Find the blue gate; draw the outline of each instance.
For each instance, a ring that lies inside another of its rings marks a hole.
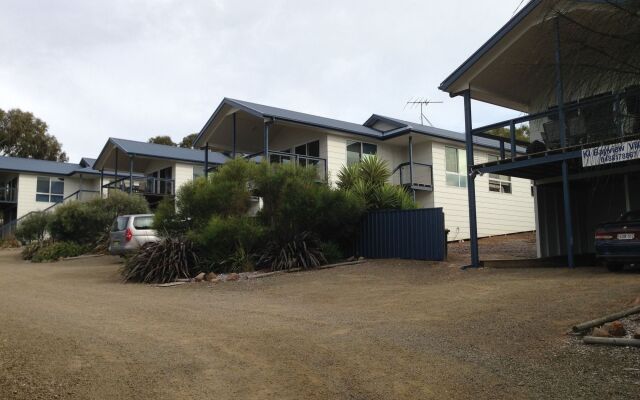
[[[368,258],[396,258],[422,260],[443,261],[446,257],[446,240],[443,208],[431,208],[429,209],[401,210],[385,210],[368,212],[362,220],[361,231],[359,242],[359,254]]]

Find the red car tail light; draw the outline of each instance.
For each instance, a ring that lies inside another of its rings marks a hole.
[[[596,231],[595,234],[595,240],[610,240],[614,238],[615,237],[611,234],[606,232],[600,231]]]
[[[133,235],[132,230],[129,228],[127,228],[125,232],[125,238],[126,242],[128,242],[132,239]]]

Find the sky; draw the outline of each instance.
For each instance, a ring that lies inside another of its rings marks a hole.
[[[2,0],[0,19],[0,108],[29,110],[49,124],[49,132],[60,140],[72,163],[83,157],[95,157],[110,136],[142,141],[157,135],[170,135],[176,142],[186,135],[200,130],[224,96],[363,124],[372,112],[418,122],[421,116],[417,108],[406,107],[406,102],[418,98],[444,102],[428,106],[426,115],[435,126],[460,131],[464,129],[462,101],[438,90],[439,84],[491,36],[512,16],[522,0],[386,0],[263,1],[251,0],[112,0],[108,1],[58,0],[54,1]],[[474,124],[491,123],[514,115],[509,110],[474,104]]]

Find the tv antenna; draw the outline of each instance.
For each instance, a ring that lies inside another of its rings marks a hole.
[[[430,104],[437,104],[444,103],[441,101],[432,101],[428,99],[419,98],[408,101],[405,105],[405,110],[407,106],[414,107],[420,107],[420,115],[421,125],[424,125],[425,120],[430,126],[434,126],[433,125],[426,115],[425,112],[426,107]]]

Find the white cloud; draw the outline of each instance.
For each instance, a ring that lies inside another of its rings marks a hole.
[[[45,2],[26,0],[4,0],[0,18],[0,109],[19,108],[32,111],[50,124],[50,129],[61,141],[73,161],[82,156],[95,156],[109,136],[144,140],[156,134],[170,134],[175,139],[199,130],[222,98],[226,96],[362,123],[372,112],[413,120],[419,119],[418,111],[404,108],[404,103],[412,97],[425,97],[446,103],[432,106],[427,115],[436,126],[459,130],[463,128],[462,103],[437,90],[439,83],[485,41],[511,16],[518,0],[396,1],[235,1],[219,0],[180,1],[168,0],[91,2],[76,0]],[[490,122],[505,115],[505,111],[479,106],[473,117],[479,122]]]

